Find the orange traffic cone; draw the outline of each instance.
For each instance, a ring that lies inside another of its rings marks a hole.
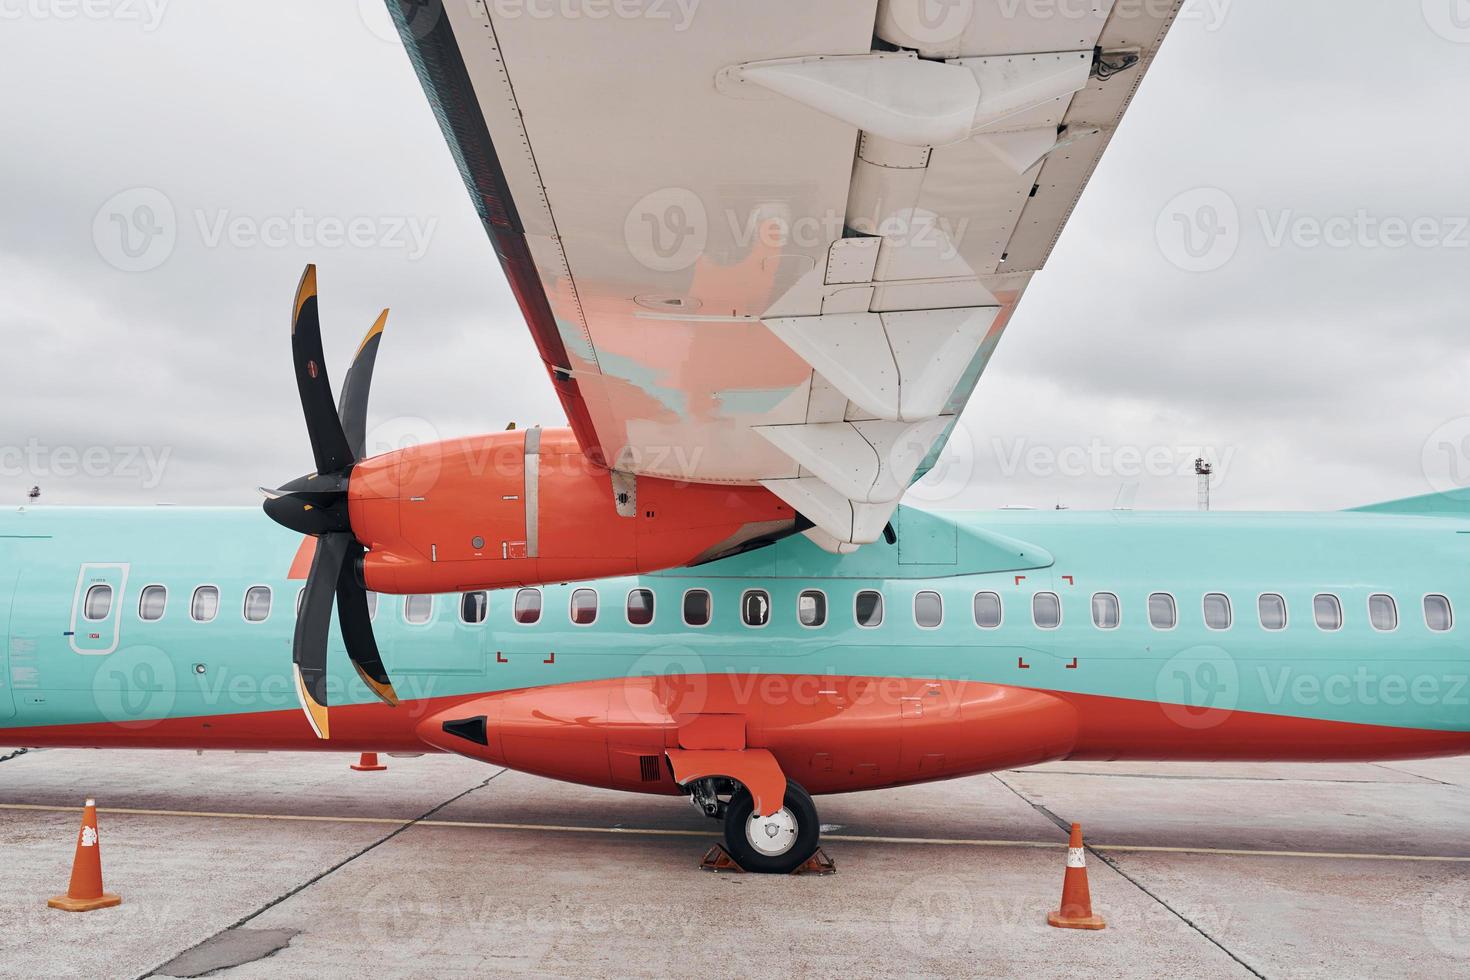
[[[120,905],[121,897],[103,892],[99,840],[95,800],[87,799],[76,846],[73,868],[67,894],[49,899],[47,906],[68,911],[88,911]]]
[[[1074,822],[1071,827],[1060,908],[1051,912],[1047,916],[1048,924],[1055,927],[1096,930],[1105,928],[1104,920],[1092,912],[1085,860],[1085,852],[1080,824]]]
[[[373,752],[365,752],[360,754],[360,758],[358,763],[350,765],[350,768],[355,771],[363,772],[386,771],[387,765],[380,764],[377,753]]]

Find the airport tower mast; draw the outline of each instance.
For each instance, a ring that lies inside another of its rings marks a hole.
[[[1197,506],[1200,511],[1210,511],[1210,480],[1214,467],[1201,456],[1195,460],[1195,471],[1197,478]]]

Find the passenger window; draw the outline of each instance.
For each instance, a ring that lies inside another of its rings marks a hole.
[[[1442,632],[1450,630],[1453,624],[1452,611],[1449,599],[1442,595],[1425,595],[1423,602],[1423,609],[1426,626],[1432,631]]]
[[[1315,622],[1319,629],[1326,631],[1334,631],[1340,629],[1344,623],[1340,601],[1337,596],[1330,594],[1320,594],[1314,597],[1313,605]]]
[[[190,609],[190,617],[197,622],[210,622],[217,616],[219,601],[219,590],[213,586],[200,586],[194,590],[191,600]]]
[[[414,625],[420,625],[428,623],[432,615],[433,601],[433,595],[416,594],[405,596],[403,615],[405,622]]]
[[[1369,603],[1370,623],[1375,630],[1382,631],[1391,631],[1396,629],[1398,625],[1398,615],[1395,601],[1392,596],[1385,594],[1375,594],[1369,596]]]
[[[266,586],[253,586],[246,590],[243,606],[243,616],[247,622],[263,622],[269,617],[272,601],[271,589]]]
[[[692,627],[702,627],[708,625],[711,619],[712,607],[712,601],[710,593],[706,590],[700,589],[692,589],[685,592],[683,599],[683,619],[685,624]]]
[[[997,593],[989,592],[981,592],[974,595],[973,610],[975,622],[978,627],[988,629],[997,628],[1002,624],[1003,610],[1001,597]]]
[[[1107,593],[1095,593],[1092,598],[1092,614],[1094,625],[1101,629],[1116,629],[1120,623],[1120,603],[1118,598],[1115,594]]]
[[[112,605],[113,591],[111,586],[106,584],[97,584],[88,588],[83,602],[83,616],[86,620],[95,622],[107,619]]]
[[[573,591],[570,603],[570,618],[572,623],[576,625],[590,625],[594,623],[597,617],[598,607],[598,595],[595,590],[587,588],[580,588]]]
[[[1258,599],[1258,616],[1261,627],[1266,630],[1277,631],[1285,629],[1287,625],[1287,606],[1284,597],[1278,594],[1262,594]]]
[[[513,612],[514,618],[517,623],[529,625],[537,623],[541,615],[542,603],[542,596],[539,589],[531,588],[524,588],[517,591],[514,601]]]
[[[742,594],[741,603],[741,615],[743,623],[750,627],[763,627],[769,622],[770,610],[770,601],[768,593],[762,590],[748,590]]]
[[[1228,596],[1218,593],[1205,594],[1203,601],[1203,611],[1206,628],[1213,630],[1226,630],[1232,625],[1232,608]]]
[[[1154,593],[1149,596],[1148,603],[1148,612],[1150,624],[1153,628],[1161,630],[1169,630],[1177,627],[1177,609],[1174,598],[1170,593]]]
[[[639,626],[645,626],[651,624],[654,618],[654,594],[649,589],[635,589],[630,591],[627,597],[626,610],[627,621],[632,625]]]
[[[798,596],[798,620],[803,627],[816,628],[824,625],[827,617],[827,601],[825,593],[818,590],[805,590]]]
[[[488,594],[483,591],[474,591],[461,594],[460,615],[461,622],[467,625],[473,625],[483,623],[488,613]]]
[[[916,594],[914,598],[914,615],[916,625],[922,628],[935,628],[941,625],[943,616],[942,598],[937,592],[929,591],[923,591]]]
[[[148,621],[156,621],[162,618],[165,612],[167,595],[165,587],[160,585],[148,585],[140,593],[138,615],[141,620]]]
[[[883,618],[883,598],[880,592],[870,590],[863,590],[856,594],[854,607],[855,613],[855,619],[858,626],[866,628],[873,628],[881,625]]]
[[[1061,624],[1061,608],[1059,596],[1055,593],[1049,592],[1039,592],[1033,595],[1033,621],[1038,628],[1047,629],[1055,629]]]

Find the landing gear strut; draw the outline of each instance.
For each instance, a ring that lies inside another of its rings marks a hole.
[[[820,827],[815,806],[809,794],[796,782],[788,780],[782,808],[772,815],[762,816],[754,812],[754,799],[744,787],[738,788],[724,810],[724,844],[731,857],[747,872],[779,874],[788,874],[800,867],[816,852],[819,843]]]
[[[689,799],[692,805],[712,819],[722,820],[725,814],[727,802],[720,798],[722,794],[726,796],[732,795],[739,786],[731,780],[714,777],[707,777],[691,782]]]

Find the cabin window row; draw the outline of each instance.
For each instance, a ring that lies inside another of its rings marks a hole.
[[[206,624],[215,620],[221,608],[221,595],[218,586],[202,585],[191,591],[188,606],[189,619]],[[273,607],[273,591],[270,586],[259,585],[247,588],[242,599],[241,614],[245,621],[253,623],[266,622]],[[138,595],[137,618],[145,622],[156,622],[163,619],[168,607],[169,594],[165,585],[146,585]],[[100,622],[110,618],[113,601],[113,587],[107,584],[95,584],[88,589],[83,599],[82,614],[85,621]],[[426,594],[403,596],[402,608],[404,622],[415,625],[427,624],[432,618],[435,596]],[[488,609],[488,595],[482,591],[463,594],[460,598],[460,616],[462,623],[473,624],[484,622]],[[370,619],[376,619],[379,596],[376,592],[367,592]],[[297,590],[294,610],[299,614],[305,590]]]
[[[1312,598],[1312,620],[1320,630],[1332,632],[1342,629],[1345,622],[1342,601],[1335,593],[1319,593]],[[1146,610],[1149,625],[1156,630],[1172,630],[1179,625],[1179,611],[1175,596],[1165,591],[1148,595]],[[1257,621],[1261,628],[1270,631],[1285,630],[1289,624],[1288,605],[1284,595],[1266,592],[1257,597]],[[1217,631],[1230,629],[1235,622],[1231,598],[1223,593],[1206,593],[1201,600],[1202,619],[1206,628]],[[1398,604],[1394,597],[1386,593],[1374,593],[1367,598],[1368,621],[1374,630],[1384,632],[1396,630],[1399,624]],[[1117,594],[1099,591],[1091,597],[1091,616],[1094,627],[1106,630],[1116,629],[1122,624],[1122,606]],[[1062,624],[1061,599],[1055,592],[1038,592],[1031,596],[1032,624],[1041,629],[1056,629]],[[1422,598],[1423,623],[1430,631],[1445,632],[1453,628],[1453,609],[1447,596],[1430,593]],[[999,628],[1003,621],[1003,600],[998,592],[981,592],[974,596],[973,614],[976,625],[985,629]]]
[[[680,612],[683,625],[698,628],[709,625],[714,615],[713,597],[707,589],[688,589],[681,596]],[[748,589],[741,594],[739,604],[740,620],[748,627],[757,628],[769,625],[774,613],[770,593],[763,589]],[[829,616],[828,595],[821,590],[808,589],[797,596],[795,619],[804,628],[818,628],[827,624]],[[881,593],[874,590],[861,590],[854,595],[853,607],[855,624],[867,628],[880,626],[884,617],[884,601]],[[655,594],[645,587],[628,591],[624,612],[626,621],[633,626],[651,626],[655,615]],[[599,593],[591,587],[573,590],[569,605],[569,619],[575,625],[592,625],[598,618]],[[524,626],[538,623],[542,616],[542,592],[536,588],[524,588],[517,592],[513,601],[513,618]],[[915,600],[916,615],[923,626],[938,626],[942,614],[942,603],[937,592],[922,592]]]
[[[828,622],[828,597],[822,590],[808,589],[797,596],[796,621],[804,628],[820,628]],[[754,629],[768,625],[772,617],[771,597],[765,589],[748,589],[740,597],[741,623]],[[680,606],[684,625],[697,628],[707,626],[713,618],[713,599],[708,589],[687,589]],[[1156,630],[1173,630],[1180,622],[1175,595],[1158,591],[1147,596],[1146,611],[1149,625]],[[1257,596],[1257,624],[1271,632],[1287,629],[1290,620],[1286,598],[1275,592]],[[1319,629],[1329,632],[1340,630],[1345,622],[1342,601],[1335,593],[1319,593],[1312,598],[1312,620]],[[1223,593],[1206,593],[1201,600],[1202,619],[1208,630],[1229,630],[1235,622],[1231,598]],[[1057,592],[1043,591],[1031,595],[1031,620],[1038,629],[1056,629],[1062,625],[1062,602]],[[884,594],[875,590],[859,590],[853,597],[853,618],[858,627],[875,628],[884,621]],[[1375,593],[1368,597],[1368,622],[1375,631],[1386,632],[1399,628],[1398,602],[1388,593]],[[1091,616],[1094,627],[1110,631],[1122,625],[1122,602],[1115,593],[1099,592],[1091,595]],[[1004,621],[1004,601],[999,593],[986,591],[973,595],[974,624],[983,629],[997,629]],[[593,588],[577,588],[570,595],[568,614],[572,624],[586,627],[598,621],[599,593]],[[1430,631],[1443,632],[1453,629],[1453,609],[1447,596],[1431,593],[1422,598],[1423,623]],[[96,623],[110,618],[114,596],[112,585],[101,583],[89,586],[82,603],[83,620]],[[924,590],[913,596],[913,619],[919,628],[932,629],[943,624],[943,599],[937,592]],[[203,584],[191,591],[188,617],[197,622],[213,622],[222,606],[217,586]],[[249,586],[243,596],[241,615],[246,622],[263,623],[271,614],[273,594],[269,585]],[[629,625],[646,626],[654,622],[655,600],[652,590],[637,587],[627,593],[625,616]],[[137,618],[147,622],[162,620],[168,605],[168,591],[164,585],[146,585],[139,594]],[[514,621],[528,625],[541,621],[543,592],[536,588],[518,589],[513,601]],[[435,596],[426,594],[403,596],[402,617],[409,625],[423,625],[432,621]],[[488,613],[488,594],[482,590],[459,596],[459,622],[472,625],[484,622]],[[376,619],[379,595],[367,592],[370,618]],[[298,591],[295,610],[299,613],[303,592]]]
[[[99,622],[107,620],[112,614],[115,593],[111,585],[102,583],[90,586],[83,597],[82,616],[86,622]],[[244,593],[241,609],[242,618],[247,622],[258,623],[268,620],[272,608],[273,594],[269,585],[250,586]],[[189,617],[198,622],[212,622],[217,616],[221,606],[219,588],[211,584],[195,587],[190,596]],[[168,590],[164,585],[152,584],[144,587],[139,594],[137,613],[139,621],[154,622],[163,619],[168,603]]]

